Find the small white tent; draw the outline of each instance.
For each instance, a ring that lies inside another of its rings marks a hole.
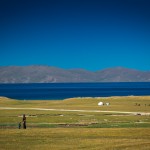
[[[111,104],[108,102],[105,104],[108,106]]]
[[[101,106],[105,104],[103,102],[99,102],[98,105],[99,106]]]

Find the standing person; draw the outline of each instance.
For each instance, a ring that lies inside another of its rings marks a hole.
[[[26,129],[26,117],[24,113],[23,116],[23,128]]]

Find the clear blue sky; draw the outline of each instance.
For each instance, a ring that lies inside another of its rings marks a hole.
[[[82,68],[94,71],[112,67],[119,66],[141,70],[150,70],[150,0],[0,0],[0,66],[19,65],[19,66],[32,65],[46,65],[64,68]]]

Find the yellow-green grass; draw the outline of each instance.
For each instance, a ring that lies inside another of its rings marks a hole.
[[[101,129],[85,128],[50,128],[46,129],[44,128],[40,129],[36,128],[34,129],[19,130],[15,129],[1,129],[0,132],[0,149],[5,150],[13,150],[17,149],[24,150],[32,150],[30,149],[37,150],[51,150],[49,149],[56,150],[67,150],[71,149],[76,150],[128,150],[149,150],[150,148],[150,130],[147,128],[136,128],[138,129],[132,128],[128,129],[124,128],[115,129],[113,128],[109,129],[105,128]]]
[[[14,126],[12,127],[17,128],[20,121],[22,121],[22,114],[26,113],[27,119],[27,125],[29,128],[34,126],[35,127],[63,127],[61,126],[67,127],[71,126],[77,127],[81,127],[81,125],[87,127],[101,127],[99,128],[106,127],[150,127],[150,117],[147,115],[142,115],[144,116],[138,115],[131,115],[104,113],[90,113],[70,112],[52,111],[24,110],[0,110],[0,128],[4,128]]]
[[[56,100],[54,101],[50,100],[44,101],[46,100],[36,100],[32,101],[26,100],[14,100],[6,98],[1,97],[0,100],[0,107],[13,107],[34,108],[44,108],[63,109],[69,109],[88,110],[96,110],[115,111],[124,111],[141,112],[150,112],[150,96],[129,96],[125,97],[114,97],[102,98],[104,97],[96,98],[75,98],[63,100]],[[96,104],[101,101],[105,103],[108,102],[110,103],[110,106],[103,105],[105,106],[101,107]]]
[[[10,150],[17,149],[26,150],[30,149],[47,150],[51,149],[54,150],[65,150],[69,149],[78,150],[125,150],[150,150],[150,115],[140,115],[130,114],[123,113],[124,111],[137,112],[143,112],[150,113],[150,96],[135,97],[129,96],[131,97],[120,97],[98,98],[75,98],[66,100],[54,101],[28,101],[14,100],[6,98],[0,98],[0,107],[2,108],[6,107],[17,108],[25,108],[27,109],[19,109],[11,110],[0,109],[0,149],[5,150]],[[22,119],[22,114],[26,114],[27,118],[27,129],[18,129],[18,124]],[[119,112],[96,112],[62,111],[58,109],[72,110],[92,110],[115,111],[122,111],[122,113]],[[98,101],[103,101],[104,103],[109,102],[111,106],[97,106]],[[58,110],[32,110],[27,108],[41,108],[56,109]]]
[[[120,111],[141,112],[145,112],[150,113],[150,96],[145,96],[137,97],[131,96],[129,97],[120,97],[98,98],[76,98],[64,100],[54,101],[28,101],[14,100],[6,98],[0,98],[0,107],[25,108],[28,110],[8,110],[0,109],[0,128],[17,128],[18,122],[22,121],[22,114],[26,114],[27,118],[27,124],[28,128],[33,127],[80,127],[103,128],[112,128],[116,127],[119,128],[123,127],[127,128],[132,127],[145,127],[150,128],[150,115],[140,115],[128,114],[113,112],[67,112],[59,110],[60,109],[71,110],[92,110],[115,111]],[[103,101],[104,103],[109,102],[111,106],[97,106],[98,101]],[[31,110],[27,108],[41,108],[58,109],[54,111],[48,110]]]

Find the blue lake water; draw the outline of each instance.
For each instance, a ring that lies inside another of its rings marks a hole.
[[[150,95],[150,82],[121,82],[119,83],[50,83],[30,84],[0,84],[0,96],[3,96],[16,99],[23,100],[60,100],[68,98],[77,97],[98,97],[119,96],[128,96],[132,95],[139,96],[146,95]]]

